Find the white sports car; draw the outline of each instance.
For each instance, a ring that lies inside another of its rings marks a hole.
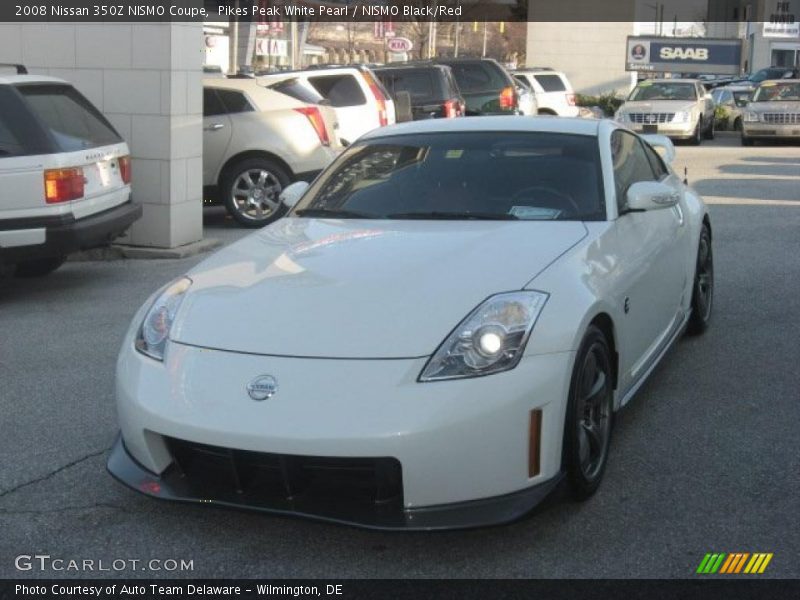
[[[222,250],[158,292],[138,311],[123,344],[116,373],[121,436],[107,463],[111,474],[132,488],[158,498],[251,508],[379,528],[425,529],[467,527],[511,521],[525,514],[565,477],[578,499],[590,497],[599,486],[606,466],[614,412],[627,403],[682,331],[702,332],[710,320],[713,284],[710,220],[704,203],[667,165],[675,152],[666,138],[645,139],[609,121],[511,117],[418,121],[373,131],[353,144],[311,184],[297,183],[284,189],[283,200],[293,210],[284,218]],[[662,145],[666,161],[653,147]]]

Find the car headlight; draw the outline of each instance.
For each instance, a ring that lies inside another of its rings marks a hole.
[[[423,369],[419,377],[419,382],[424,382],[487,375],[512,369],[519,363],[534,325],[549,296],[545,293],[533,291],[520,291],[494,295],[486,300],[464,319],[439,347]]]
[[[685,123],[690,122],[691,117],[691,113],[687,111],[682,111],[676,113],[673,119],[673,122],[680,123]]]
[[[163,361],[166,343],[175,317],[184,297],[192,282],[188,277],[183,277],[166,287],[153,303],[147,312],[136,336],[135,346],[138,351],[156,360]]]
[[[759,120],[759,114],[755,112],[750,111],[746,111],[744,114],[744,120],[747,122],[758,122]]]

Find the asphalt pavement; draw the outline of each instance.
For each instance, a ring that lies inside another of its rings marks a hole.
[[[800,146],[742,148],[730,133],[699,147],[678,146],[676,164],[711,205],[716,273],[716,295],[712,326],[705,336],[680,340],[616,423],[609,466],[601,489],[590,501],[576,504],[559,491],[523,521],[501,527],[446,533],[385,533],[237,511],[164,503],[140,496],[112,480],[105,470],[105,458],[117,432],[114,404],[114,366],[121,339],[136,308],[158,287],[203,259],[71,262],[47,278],[35,280],[0,279],[0,577],[114,576],[269,577],[691,577],[706,552],[770,552],[775,554],[764,576],[800,578],[800,434],[800,353]],[[94,571],[17,571],[14,557],[36,553],[67,560],[93,560]],[[192,560],[191,572],[142,571],[140,567],[106,571],[114,560]],[[207,209],[207,234],[230,241],[244,234],[218,209]]]

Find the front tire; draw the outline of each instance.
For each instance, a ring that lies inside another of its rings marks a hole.
[[[694,279],[691,306],[691,314],[687,330],[690,335],[700,335],[707,329],[711,316],[713,301],[714,279],[713,256],[710,231],[708,227],[704,222],[701,232],[696,263],[696,271]]]
[[[613,379],[611,353],[605,335],[597,328],[590,325],[577,353],[572,375],[565,424],[563,461],[569,484],[574,497],[579,500],[586,500],[596,492],[604,474],[608,456],[613,420]]]
[[[66,260],[67,256],[58,256],[45,258],[28,260],[17,263],[15,271],[16,277],[25,278],[39,277],[47,275],[58,269]]]
[[[701,144],[703,135],[703,124],[702,119],[699,119],[693,134],[690,140],[690,144],[694,146],[698,146]]]
[[[742,134],[741,139],[741,145],[745,147],[750,147],[754,146],[754,142],[755,143],[753,139]]]
[[[286,208],[280,201],[279,197],[281,192],[291,181],[290,177],[282,167],[271,160],[257,157],[243,160],[228,168],[221,179],[220,193],[229,214],[241,225],[251,228],[262,227],[277,219],[286,212]]]
[[[705,130],[704,134],[704,138],[708,140],[714,140],[715,136],[715,119],[711,117],[709,127]]]

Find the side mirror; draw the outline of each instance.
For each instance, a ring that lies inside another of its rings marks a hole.
[[[629,188],[626,194],[626,200],[627,208],[632,211],[645,211],[668,208],[675,206],[678,202],[679,196],[678,192],[670,186],[659,182],[647,181],[643,181],[632,184]]]
[[[309,183],[304,181],[297,181],[284,188],[280,194],[279,199],[286,207],[290,209],[296,205],[309,186]]]

